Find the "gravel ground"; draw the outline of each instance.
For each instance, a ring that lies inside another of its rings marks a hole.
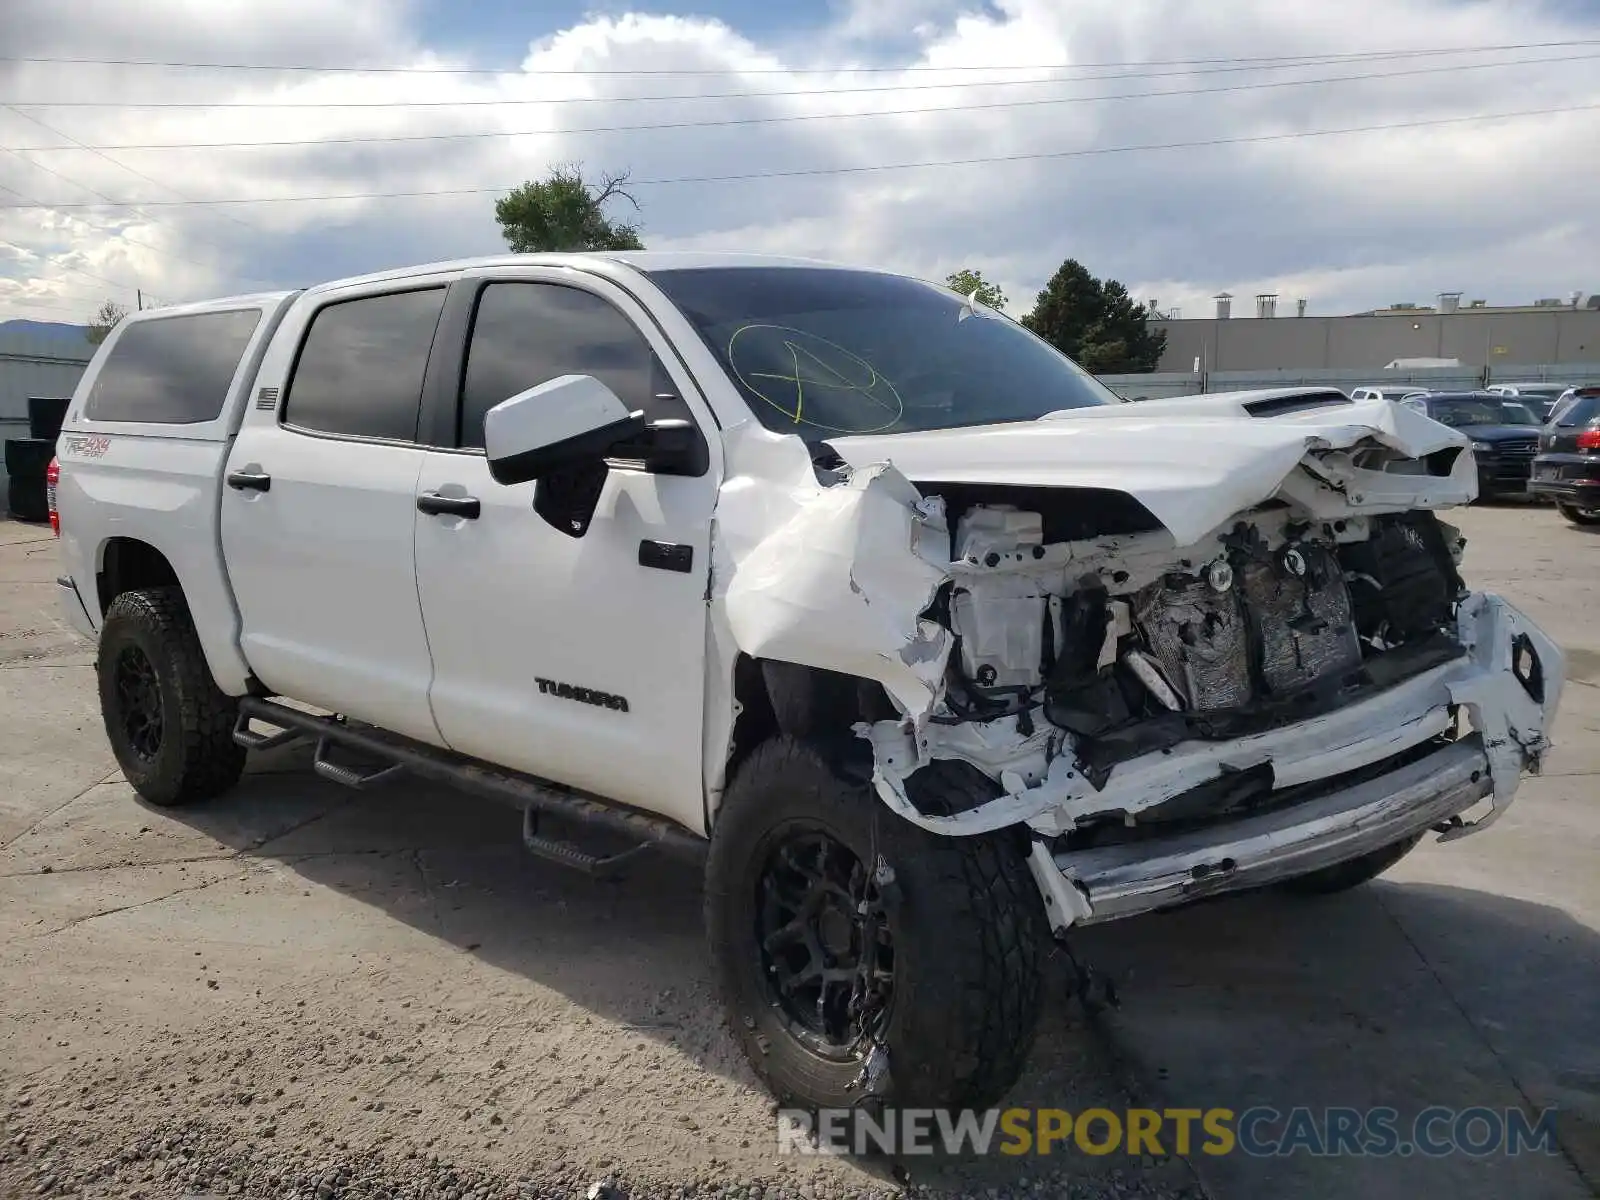
[[[265,1126],[249,1138],[233,1128],[194,1118],[158,1120],[148,1129],[118,1137],[84,1132],[63,1118],[14,1107],[6,1123],[0,1175],[9,1196],[119,1196],[137,1200],[183,1195],[271,1197],[287,1200],[524,1200],[582,1196],[590,1200],[619,1200],[624,1197],[719,1197],[728,1200],[852,1200],[961,1194],[921,1185],[861,1187],[778,1178],[734,1178],[716,1168],[688,1178],[677,1172],[614,1173],[595,1178],[559,1168],[513,1171],[460,1163],[408,1144],[356,1150],[331,1138],[322,1148],[277,1145]],[[1116,1171],[1090,1182],[1062,1172],[966,1193],[989,1200],[1043,1196],[1081,1200],[1173,1200],[1201,1193],[1169,1190]]]

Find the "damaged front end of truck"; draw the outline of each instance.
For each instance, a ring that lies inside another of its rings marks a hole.
[[[854,734],[871,745],[875,793],[905,821],[955,838],[1026,826],[1030,868],[1055,931],[1304,875],[1436,832],[1448,839],[1485,827],[1510,805],[1524,773],[1539,771],[1565,678],[1562,651],[1512,604],[1463,584],[1461,535],[1436,512],[1475,498],[1476,469],[1464,438],[1412,411],[1311,388],[1083,409],[1009,426],[832,439],[796,463],[791,439],[733,430],[715,534],[713,639],[729,657],[793,664],[880,684],[893,712],[855,723]],[[922,803],[920,782],[935,761],[984,776],[986,800],[956,813]]]

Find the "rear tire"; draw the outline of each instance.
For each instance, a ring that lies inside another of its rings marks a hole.
[[[850,984],[800,984],[816,964],[847,974],[861,959],[867,936],[849,921],[858,897],[872,893],[839,883],[866,879],[876,852],[895,874],[882,899],[884,929],[876,961],[890,971],[880,1043],[888,1053],[888,1086],[878,1097],[886,1103],[935,1107],[986,1107],[1008,1092],[1021,1073],[1034,1040],[1040,1005],[1040,952],[1046,940],[1041,903],[1019,843],[1006,833],[952,838],[924,832],[884,807],[869,783],[842,779],[809,744],[778,737],[754,749],[726,793],[710,842],[705,895],[706,929],[731,1029],[757,1074],[783,1104],[814,1108],[845,1108],[861,1102],[862,1092],[851,1087],[866,1057],[845,1007]],[[935,762],[920,792],[974,790],[973,778]],[[949,811],[973,807],[973,795],[951,795]],[[806,883],[805,868],[814,865],[820,883]]]
[[[1600,508],[1584,508],[1565,501],[1557,501],[1557,507],[1563,517],[1573,524],[1587,527],[1600,525]]]
[[[237,701],[220,692],[209,670],[185,600],[179,587],[124,592],[110,604],[100,638],[97,670],[102,716],[110,745],[131,786],[147,801],[158,806],[180,806],[207,800],[233,787],[242,773],[247,752],[232,739],[238,712]]]
[[[1423,835],[1419,833],[1365,855],[1291,879],[1280,885],[1285,891],[1302,895],[1328,895],[1345,891],[1370,881],[1394,865],[1419,843]]]

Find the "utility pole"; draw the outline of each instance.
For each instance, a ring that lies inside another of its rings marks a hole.
[[[142,289],[136,289],[136,305],[138,311],[142,311]]]

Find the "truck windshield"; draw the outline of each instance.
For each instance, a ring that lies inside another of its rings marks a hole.
[[[722,267],[655,270],[649,276],[697,329],[763,426],[813,439],[834,434],[890,433],[1034,420],[1054,411],[1123,402],[1061,353],[1011,320],[938,286],[897,275],[829,268]]]

